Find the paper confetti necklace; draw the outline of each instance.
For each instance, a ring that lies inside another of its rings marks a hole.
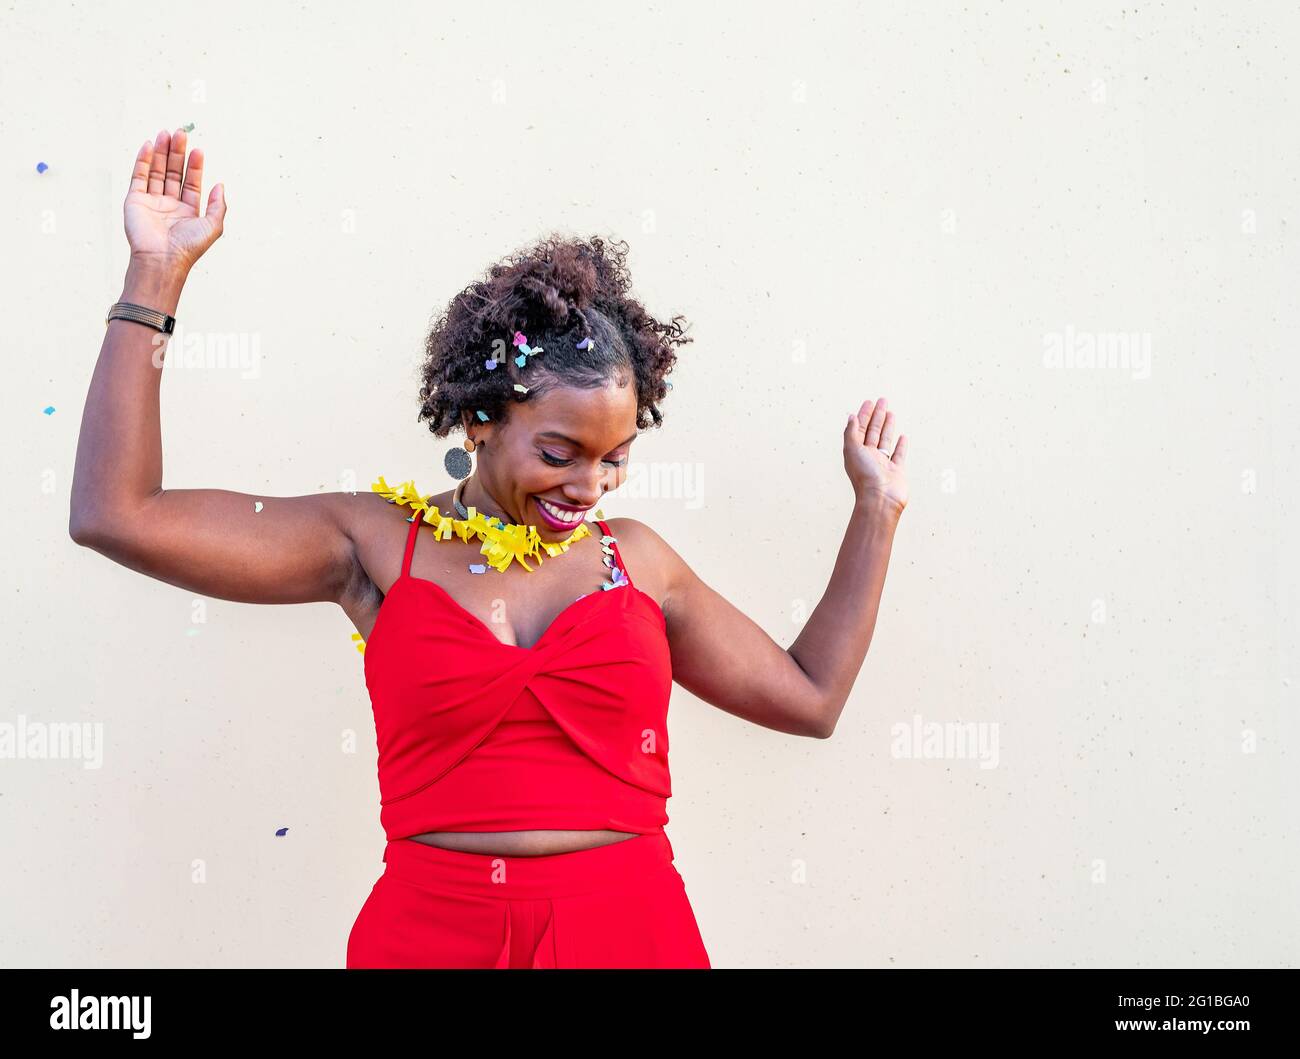
[[[487,565],[503,573],[514,560],[529,573],[534,571],[525,560],[530,558],[540,562],[543,549],[548,557],[553,557],[566,553],[572,544],[592,534],[585,522],[566,538],[555,543],[542,540],[535,527],[504,523],[501,519],[480,514],[473,505],[467,508],[469,518],[460,519],[443,514],[415,489],[413,481],[409,481],[394,489],[381,476],[372,486],[372,490],[381,494],[391,503],[409,506],[415,511],[424,512],[423,518],[433,529],[437,540],[449,539],[454,534],[467,543],[472,535],[482,542],[481,554],[487,557]],[[603,519],[603,513],[599,510],[594,512],[596,519]],[[602,540],[603,549],[609,554],[609,545]],[[414,514],[406,520],[414,521]]]

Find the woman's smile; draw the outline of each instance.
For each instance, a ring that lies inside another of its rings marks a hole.
[[[557,507],[540,497],[534,495],[532,499],[539,512],[543,521],[548,527],[559,530],[571,528],[582,523],[587,512],[590,508],[571,510]]]

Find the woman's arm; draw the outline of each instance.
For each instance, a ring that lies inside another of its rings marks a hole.
[[[819,730],[822,738],[830,738],[859,674],[874,633],[895,532],[902,510],[887,500],[869,496],[856,501],[827,589],[788,651],[816,687],[819,695]]]
[[[109,321],[83,412],[72,485],[69,530],[73,540],[146,575],[216,598],[262,603],[339,601],[359,571],[349,529],[359,498],[343,493],[278,498],[211,489],[163,489],[159,394],[166,349],[160,333],[135,321]],[[185,132],[178,129],[173,137],[165,132],[138,152],[124,211],[131,257],[120,299],[175,315],[183,285],[194,262],[221,234],[225,216],[224,188],[214,188],[205,217],[198,217],[203,152],[195,148],[184,176]]]
[[[665,572],[663,606],[672,654],[674,679],[693,694],[714,706],[763,726],[792,734],[828,739],[833,732],[865,658],[874,631],[895,531],[908,498],[903,467],[908,440],[901,435],[895,448],[893,415],[883,398],[877,403],[866,402],[845,427],[845,464],[855,489],[855,502],[829,585],[792,646],[783,650],[760,626],[702,581],[681,557],[649,528],[636,523],[637,548]]]

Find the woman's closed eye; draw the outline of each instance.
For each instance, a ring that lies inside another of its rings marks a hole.
[[[545,450],[538,450],[542,460],[552,466],[566,466],[574,461],[561,458],[553,455]],[[608,460],[602,461],[616,467],[624,466],[627,462],[627,458],[619,460]]]

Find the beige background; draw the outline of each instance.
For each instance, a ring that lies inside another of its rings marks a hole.
[[[0,760],[0,964],[36,966],[341,966],[351,923],[382,867],[372,720],[349,622],[331,605],[275,607],[207,600],[115,565],[67,538],[69,487],[83,399],[127,256],[120,211],[135,148],[159,129],[190,123],[230,201],[225,236],[196,268],[178,311],[183,334],[229,339],[257,361],[168,366],[163,385],[165,484],[290,495],[414,479],[425,492],[447,487],[440,442],[416,423],[419,347],[431,315],[493,260],[550,229],[627,238],[636,290],[653,312],[692,321],[663,428],[637,441],[631,481],[604,510],[649,522],[718,590],[787,646],[826,587],[852,499],[839,452],[845,411],[886,393],[911,439],[912,500],[898,534],[875,642],[833,739],[803,740],[750,725],[674,690],[669,835],[715,966],[1276,966],[1297,964],[1297,565],[1293,550],[1297,461],[1297,101],[1291,48],[1300,19],[1287,5],[1202,4],[1180,15],[1126,5],[819,5],[794,18],[787,4],[564,4],[455,5],[92,5],[16,3],[0,14],[7,357],[3,721],[102,724],[102,768],[59,760]],[[996,756],[897,757],[892,730],[918,719],[996,735]],[[1132,337],[1133,362],[1050,364],[1053,343]]]

